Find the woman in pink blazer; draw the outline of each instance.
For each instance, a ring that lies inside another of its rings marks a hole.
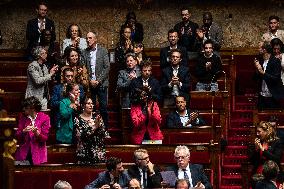
[[[140,99],[135,101],[140,103],[133,103],[131,106],[131,118],[133,123],[133,127],[131,135],[131,143],[134,144],[141,144],[143,140],[144,139],[157,140],[161,140],[163,139],[163,135],[160,129],[161,121],[161,116],[159,108],[157,102],[153,101],[148,93],[144,91],[140,91],[138,95],[135,97],[140,96]]]
[[[18,125],[18,129],[16,133],[16,136],[18,140],[19,146],[16,153],[16,160],[21,161],[28,160],[31,165],[38,165],[47,162],[47,155],[46,140],[47,142],[50,126],[50,120],[49,116],[42,112],[40,112],[41,108],[41,103],[36,97],[32,96],[33,97],[26,98],[23,102],[23,109],[24,113],[20,116]]]

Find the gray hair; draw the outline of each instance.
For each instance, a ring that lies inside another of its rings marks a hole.
[[[65,188],[72,189],[72,186],[66,181],[58,180],[60,181],[56,181],[58,182],[54,185],[54,189],[64,189]]]
[[[184,153],[188,156],[190,156],[190,151],[188,147],[184,145],[179,145],[181,146],[177,146],[175,149],[174,155],[176,156],[178,153],[179,152],[181,151],[186,152]]]
[[[41,46],[36,46],[33,50],[33,54],[32,52],[34,59],[38,60],[43,49],[44,51],[45,49],[45,48]]]

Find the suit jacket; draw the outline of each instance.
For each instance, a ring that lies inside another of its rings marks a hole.
[[[272,95],[272,97],[276,99],[280,99],[284,97],[284,87],[281,78],[281,64],[280,60],[271,55],[271,56],[267,64],[266,70],[264,75],[260,75],[259,73],[256,74],[258,79],[259,91],[261,91],[262,84],[262,80],[264,80],[266,83],[269,90]],[[264,60],[260,58],[260,61],[259,61],[263,69],[263,67]]]
[[[129,78],[129,74],[131,70],[127,69],[123,70],[120,70],[118,76],[117,84],[117,88],[119,91],[121,95],[121,106],[124,108],[129,108],[130,106],[130,88],[130,84],[132,80]],[[137,65],[134,69],[135,72],[137,77],[139,77],[141,76],[141,72],[138,66]]]
[[[283,146],[282,142],[278,139],[269,144],[269,145],[268,149],[263,151],[262,154],[262,156],[260,156],[260,150],[256,150],[254,149],[252,153],[250,155],[250,161],[253,165],[253,174],[256,173],[258,167],[262,165],[268,160],[272,160],[277,163],[280,169],[281,169],[280,163],[283,151]]]
[[[180,115],[176,112],[178,111],[174,111],[172,112],[167,116],[166,125],[167,128],[185,128],[182,123],[180,119]],[[196,118],[191,124],[193,126],[201,126],[206,124],[204,120],[202,118],[198,117],[198,121]],[[187,109],[187,114],[190,115],[190,113],[191,113],[189,109]]]
[[[99,45],[97,45],[96,62],[95,70],[96,76],[96,80],[99,81],[100,85],[100,86],[107,87],[108,87],[109,81],[108,82],[109,77],[109,73],[110,67],[109,58],[107,49]],[[81,64],[86,66],[86,67],[88,71],[90,81],[92,77],[91,60],[90,53],[90,49],[88,48],[82,52],[81,63],[80,61]]]
[[[189,168],[191,173],[192,181],[193,186],[192,187],[196,186],[197,182],[201,181],[201,182],[205,187],[205,189],[212,189],[212,187],[207,177],[204,172],[203,167],[202,165],[198,164],[189,164]],[[174,171],[176,175],[177,180],[178,178],[178,171],[179,169],[177,165],[172,166],[168,167],[168,171]],[[175,186],[170,186],[173,187]]]
[[[161,176],[159,168],[155,165],[154,166],[154,170],[155,174],[151,176],[150,176],[148,172],[147,173],[147,188],[161,188],[162,176]],[[137,165],[132,165],[132,166],[128,168],[128,175],[129,175],[131,179],[136,178],[141,184],[141,177],[140,172]]]
[[[223,42],[223,32],[221,26],[214,22],[212,22],[212,24],[209,29],[208,34],[209,39],[211,39],[212,40],[214,44],[213,43],[214,47],[214,51],[219,51]]]
[[[100,173],[99,174],[96,180],[95,180],[89,184],[85,186],[85,189],[95,189],[99,188],[104,185],[106,184],[110,185],[111,180],[110,175],[111,174],[107,171],[104,171]],[[119,175],[118,183],[121,187],[122,188],[127,188],[128,186],[129,180],[130,182],[130,177],[128,175],[126,169],[124,172]]]
[[[32,49],[38,45],[38,42],[41,34],[39,31],[38,22],[38,18],[34,18],[34,19],[29,20],[27,24],[26,33],[26,37],[29,42],[28,44],[28,48],[27,49],[29,53],[30,53]],[[46,19],[45,25],[45,29],[51,31],[51,42],[54,42],[56,39],[55,28],[54,21],[48,18],[44,18]]]
[[[33,96],[37,97],[42,103],[43,107],[43,109],[45,109],[47,105],[47,102],[43,102],[44,94],[44,93],[46,89],[48,93],[48,81],[51,80],[52,75],[49,73],[48,69],[44,63],[42,66],[42,68],[37,61],[33,61],[33,62],[29,64],[27,71],[27,86],[26,90],[25,97],[26,98]]]
[[[40,135],[39,136],[35,136],[33,132],[31,131],[24,133],[23,130],[24,129],[31,124],[31,120],[27,117],[23,115],[20,117],[16,134],[16,137],[18,141],[19,147],[17,150],[16,155],[16,160],[17,160],[21,161],[26,160],[29,150],[31,150],[32,159],[34,165],[39,165],[39,164],[47,162],[47,155],[46,140],[47,142],[50,126],[50,121],[49,116],[41,112],[40,111],[37,115],[34,126],[37,127],[40,133]]]
[[[151,76],[148,81],[148,84],[151,88],[150,95],[151,93],[152,98],[156,101],[160,102],[162,98],[162,94],[160,85],[158,81],[152,76]],[[130,96],[132,97],[136,94],[136,90],[139,89],[143,89],[143,85],[142,76],[139,77],[131,81],[130,86]]]
[[[260,181],[256,183],[255,189],[277,189],[277,188],[273,182],[269,180],[263,179],[265,180]]]
[[[182,85],[179,89],[180,95],[181,95],[185,96],[188,101],[189,96],[190,82],[189,70],[187,67],[179,66],[177,77],[179,77],[179,81],[183,84]],[[162,70],[162,75],[161,84],[164,94],[170,96],[172,91],[172,87],[171,89],[168,85],[170,82],[173,76],[173,69],[172,67],[168,67]]]
[[[165,47],[160,50],[160,65],[161,69],[163,69],[167,67],[170,67],[171,66],[170,61],[170,46],[166,47]],[[180,49],[182,53],[181,56],[182,59],[180,65],[187,67],[188,67],[188,57],[187,52],[185,47],[179,45],[178,44],[177,49]]]

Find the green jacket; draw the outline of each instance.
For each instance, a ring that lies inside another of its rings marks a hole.
[[[74,110],[71,108],[70,107],[71,102],[69,98],[65,98],[60,101],[59,108],[60,119],[58,120],[60,123],[60,127],[57,129],[56,134],[56,140],[61,143],[70,144],[72,143],[73,133],[73,129],[74,125],[73,120],[73,116]]]

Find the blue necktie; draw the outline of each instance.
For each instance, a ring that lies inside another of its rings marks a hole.
[[[183,169],[184,175],[184,179],[185,179],[189,181],[189,177],[186,171],[186,169]]]

